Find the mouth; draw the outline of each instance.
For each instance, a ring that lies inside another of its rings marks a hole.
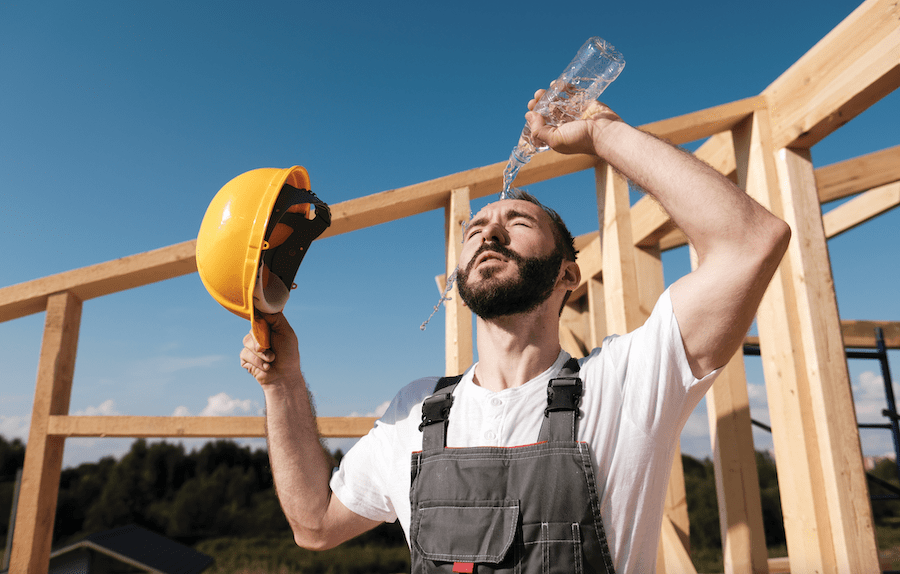
[[[505,261],[504,257],[501,254],[494,251],[486,251],[476,257],[473,267],[477,266],[488,261],[494,260],[501,262]]]

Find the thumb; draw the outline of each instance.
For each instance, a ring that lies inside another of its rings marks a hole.
[[[550,144],[550,140],[556,128],[552,126],[547,126],[543,117],[538,112],[530,111],[524,114],[530,130],[532,134],[532,138],[544,143]]]

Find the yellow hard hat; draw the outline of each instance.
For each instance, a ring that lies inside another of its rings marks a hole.
[[[215,300],[235,314],[251,321],[253,333],[261,347],[269,348],[268,325],[256,312],[277,313],[283,309],[292,288],[297,271],[310,244],[331,224],[330,208],[311,192],[308,173],[303,167],[295,166],[287,169],[266,168],[251,170],[236,177],[224,185],[212,200],[201,223],[196,245],[196,258],[199,275],[205,287]]]

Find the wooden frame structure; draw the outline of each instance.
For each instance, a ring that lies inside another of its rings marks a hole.
[[[814,170],[809,148],[900,86],[900,7],[892,0],[867,0],[787,71],[760,95],[641,127],[678,144],[709,138],[695,153],[789,223],[793,231],[791,246],[759,309],[757,321],[775,451],[779,477],[789,556],[788,565],[772,562],[772,570],[832,573],[879,571],[877,549],[843,343],[874,346],[854,322],[842,322],[838,316],[826,240],[900,204],[900,146]],[[69,404],[83,301],[196,271],[192,241],[0,289],[0,322],[47,311],[11,559],[11,572],[37,574],[47,571],[64,444],[66,437],[258,437],[264,434],[262,417],[201,417],[69,416]],[[596,173],[599,231],[577,238],[584,280],[562,313],[562,346],[578,357],[600,343],[604,334],[632,329],[642,322],[663,289],[661,252],[686,242],[665,213],[646,197],[630,207],[627,185],[607,167],[585,156],[563,156],[547,151],[522,169],[518,181],[525,185],[592,168]],[[739,352],[707,395],[726,572],[769,572],[743,362]],[[349,232],[434,209],[446,210],[447,272],[455,266],[461,226],[471,200],[500,192],[502,162],[332,205],[333,224],[324,237]],[[659,572],[695,572],[689,556],[687,511],[680,456],[674,457],[658,560]],[[446,304],[446,372],[458,373],[472,362],[471,318],[455,297]],[[323,437],[360,437],[372,426],[372,418],[319,418]],[[883,323],[889,347],[900,348],[900,325]],[[822,217],[820,203],[859,194]]]

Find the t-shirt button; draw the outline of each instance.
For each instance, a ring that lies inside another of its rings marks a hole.
[[[496,397],[491,399],[491,405],[495,407],[498,407],[502,405],[502,400]]]
[[[486,439],[490,440],[494,440],[496,439],[496,435],[493,430],[489,430],[484,435]]]

